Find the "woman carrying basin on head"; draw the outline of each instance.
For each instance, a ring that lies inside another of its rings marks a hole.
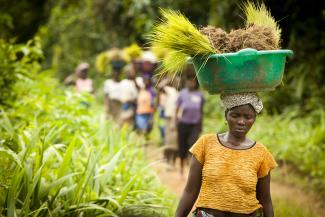
[[[229,128],[227,132],[218,134],[207,134],[200,137],[190,150],[192,155],[188,180],[177,209],[176,213],[176,217],[186,217],[191,210],[196,200],[197,200],[194,216],[203,217],[255,217],[259,216],[270,217],[274,217],[273,208],[270,193],[270,170],[276,167],[277,165],[271,154],[264,145],[251,139],[246,136],[248,132],[255,122],[257,114],[260,113],[263,107],[261,100],[255,93],[243,93],[235,94],[221,95],[221,99],[226,109],[225,114],[225,118]]]

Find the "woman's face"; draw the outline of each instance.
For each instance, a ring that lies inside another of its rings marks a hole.
[[[229,132],[235,136],[240,136],[238,137],[244,136],[246,135],[254,123],[256,118],[256,113],[254,109],[253,109],[251,105],[247,104],[247,105],[238,106],[233,108],[227,112],[226,113],[226,121],[228,122]]]
[[[197,84],[195,80],[195,78],[191,79],[189,79],[185,82],[188,82],[186,84],[188,89],[191,90],[195,90],[197,86]]]
[[[144,72],[152,72],[154,69],[155,64],[154,66],[154,64],[148,61],[144,61],[142,64],[142,68]]]
[[[127,78],[132,80],[136,78],[136,72],[134,68],[132,66],[127,72]]]
[[[88,70],[86,69],[82,70],[81,69],[78,73],[77,71],[77,76],[82,79],[86,79],[88,75]]]
[[[113,80],[118,81],[120,80],[120,72],[117,70],[113,70],[112,74]]]

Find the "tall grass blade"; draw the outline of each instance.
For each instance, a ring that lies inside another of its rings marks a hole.
[[[71,161],[73,151],[76,144],[77,136],[78,135],[75,135],[68,146],[68,147],[64,156],[63,160],[61,164],[61,166],[57,173],[57,178],[59,178],[65,175],[68,171],[70,165],[70,161]]]
[[[0,147],[0,152],[6,154],[12,158],[16,164],[20,167],[22,167],[22,164],[19,156],[14,152],[8,148]]]
[[[103,171],[103,173],[98,175],[93,178],[97,179],[100,178],[100,179],[108,181],[110,175],[114,168],[116,168],[117,164],[120,159],[122,152],[125,148],[126,147],[123,147],[113,156],[107,164],[103,165],[99,168],[99,171]]]
[[[25,174],[25,169],[16,168],[13,178],[11,182],[10,187],[8,191],[7,198],[7,217],[17,217],[16,208],[16,204],[21,187],[20,186],[23,178]]]
[[[10,120],[5,112],[1,109],[0,110],[1,118],[0,122],[0,126],[9,134],[11,138],[14,138],[15,132],[14,128]]]
[[[130,190],[133,186],[137,179],[139,175],[140,174],[137,174],[133,176],[124,187],[122,190],[120,195],[118,199],[117,200],[119,204],[123,204],[124,201],[128,194],[129,194]]]

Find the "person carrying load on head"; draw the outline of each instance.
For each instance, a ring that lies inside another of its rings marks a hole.
[[[164,102],[162,106],[164,122],[164,157],[167,163],[167,170],[171,170],[175,169],[176,158],[178,157],[178,140],[176,120],[176,113],[177,105],[176,107],[177,100],[179,93],[176,87],[181,80],[177,77],[174,78],[167,78],[161,82],[159,88],[160,92],[164,94]]]
[[[75,86],[77,91],[80,93],[80,92],[84,92],[93,93],[94,91],[93,87],[93,83],[92,79],[88,78],[88,73],[89,67],[90,67],[88,63],[85,62],[78,65],[75,71],[77,78],[75,82]]]
[[[265,217],[274,217],[272,202],[270,192],[270,171],[278,165],[272,155],[264,145],[251,139],[246,136],[256,120],[257,115],[261,112],[263,105],[261,100],[256,93],[236,93],[234,94],[221,94],[221,100],[226,109],[225,117],[228,127],[228,131],[220,134],[206,134],[200,137],[190,150],[192,156],[188,180],[177,209],[176,217],[186,217],[190,211],[195,201],[197,200],[194,216],[225,217],[255,217],[263,215]]]
[[[122,104],[121,117],[122,124],[128,124],[128,125],[133,127],[136,109],[136,103],[138,95],[138,90],[139,88],[137,83],[136,82],[136,73],[134,67],[131,65],[127,65],[125,68],[126,78],[122,80],[120,86],[121,84],[120,96]]]
[[[122,87],[120,78],[121,76],[122,67],[118,66],[119,67],[115,67],[112,63],[112,77],[111,79],[107,79],[104,83],[105,102],[105,110],[106,114],[111,116],[117,123],[121,123],[121,117],[122,106],[121,95]]]
[[[154,101],[155,93],[153,92],[151,79],[148,75],[143,77],[143,82],[144,86],[140,87],[137,100],[136,119],[136,128],[138,132],[144,135],[148,140],[148,136],[152,129],[153,125],[154,104]]]
[[[199,137],[202,130],[203,114],[203,108],[205,100],[203,95],[200,91],[198,82],[194,73],[188,73],[186,83],[186,88],[180,91],[178,98],[176,103],[177,107],[176,111],[177,119],[178,145],[180,161],[180,174],[183,175],[184,171],[184,165],[187,161],[188,155],[188,151]],[[192,72],[192,67],[185,69],[189,71],[187,72]]]

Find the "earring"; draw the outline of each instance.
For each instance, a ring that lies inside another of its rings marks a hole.
[[[225,125],[228,125],[228,122],[226,121],[224,121]]]

